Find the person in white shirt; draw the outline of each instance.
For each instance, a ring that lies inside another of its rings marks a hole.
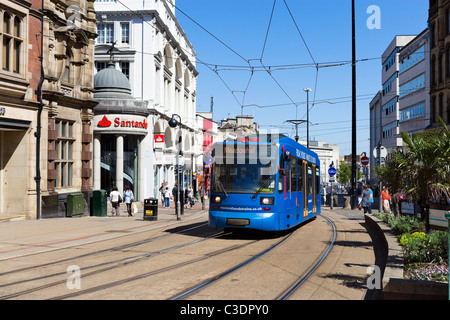
[[[126,184],[125,189],[123,196],[124,201],[126,204],[127,208],[128,216],[132,216],[131,210],[132,208],[132,202],[134,202],[134,198],[133,191],[131,190],[129,185],[127,185]]]
[[[169,208],[170,202],[170,192],[168,187],[166,187],[164,191],[164,207]]]
[[[120,202],[122,202],[121,196],[116,185],[115,187],[114,185],[113,190],[110,194],[110,199],[112,206],[112,217],[115,213],[117,217],[118,215],[119,217],[119,208]]]

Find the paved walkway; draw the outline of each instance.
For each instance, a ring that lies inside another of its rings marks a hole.
[[[132,217],[128,217],[125,206],[121,204],[120,217],[112,217],[108,206],[108,217],[57,218],[41,220],[29,220],[10,222],[0,222],[0,260],[78,245],[122,236],[135,232],[141,232],[160,227],[174,225],[181,222],[176,219],[174,204],[169,209],[158,207],[158,221],[149,221],[143,220],[143,204],[139,202],[139,213]],[[368,267],[375,264],[376,258],[371,237],[364,224],[364,215],[362,211],[336,208],[332,211],[324,207],[321,211],[335,222],[338,232],[335,246],[324,263],[318,268],[308,284],[310,288],[307,295],[295,298],[304,299],[360,300],[376,297],[372,292],[367,293]],[[207,219],[207,210],[202,210],[201,203],[197,203],[192,209],[185,209],[181,223],[191,220],[200,219]]]

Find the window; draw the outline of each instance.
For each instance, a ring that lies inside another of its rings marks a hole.
[[[64,63],[65,63],[64,71],[62,79],[63,81],[71,83],[71,74],[70,70],[71,62],[71,55],[69,51],[67,51],[67,56]]]
[[[120,62],[121,70],[124,75],[129,79],[129,76],[130,66],[129,62]]]
[[[388,81],[387,80],[383,86],[383,95],[385,95],[391,91],[392,87],[392,82],[397,79],[398,73],[399,72],[394,73]]]
[[[297,175],[298,177],[297,170],[297,158],[292,156],[291,157],[291,190],[292,192],[296,192],[297,190]]]
[[[106,62],[95,62],[95,66],[97,71],[98,72],[106,68]]]
[[[391,100],[383,106],[383,111],[385,111],[385,114],[388,115],[396,110],[396,104],[398,101],[398,97],[395,97],[395,98]]]
[[[114,24],[110,23],[106,24],[98,24],[97,27],[98,38],[97,39],[97,43],[113,43],[114,41]]]
[[[421,117],[425,116],[425,102],[422,102],[418,104],[402,110],[400,110],[399,117],[399,122],[403,122],[415,119]]]
[[[2,68],[3,70],[15,73],[20,73],[21,52],[23,47],[22,28],[22,22],[20,17],[14,15],[4,11],[3,16],[3,20],[1,25],[0,34],[2,48],[1,52],[2,58]]]
[[[419,90],[425,88],[425,75],[423,74],[400,86],[400,91],[399,95],[401,99],[402,98]]]
[[[400,74],[406,71],[417,64],[425,59],[425,45],[422,45],[422,46],[412,53],[407,57],[406,57],[401,61],[399,71]]]
[[[383,127],[383,138],[385,138],[390,137],[394,135],[395,132],[395,134],[397,133],[392,130],[398,127],[398,121],[395,121]]]
[[[130,27],[129,23],[121,23],[121,42],[124,43],[128,44],[130,43],[129,39],[130,33]]]
[[[57,153],[57,160],[55,160],[55,168],[57,172],[57,178],[55,184],[55,188],[66,188],[72,186],[73,172],[73,148],[75,140],[73,137],[73,129],[74,123],[69,121],[63,120],[55,120],[55,128],[57,132],[57,139],[55,143],[55,149]]]
[[[303,192],[303,183],[304,179],[303,177],[304,173],[303,164],[303,160],[299,158],[298,158],[297,162],[298,174],[298,190],[299,192]]]

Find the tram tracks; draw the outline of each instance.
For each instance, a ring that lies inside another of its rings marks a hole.
[[[293,282],[287,287],[277,296],[276,296],[274,300],[286,300],[290,298],[310,277],[314,272],[322,263],[328,255],[332,249],[334,245],[337,236],[337,232],[336,227],[333,221],[329,218],[323,215],[321,216],[326,219],[328,223],[332,228],[332,236],[328,245],[324,249],[315,261],[311,264],[309,268],[308,268]]]
[[[158,268],[154,270],[139,273],[134,275],[111,281],[80,290],[75,290],[66,294],[51,295],[49,299],[54,300],[75,298],[81,296],[126,284],[129,284],[149,277],[168,272],[213,258],[228,253],[244,248],[259,241],[254,239],[215,250],[190,259]],[[83,278],[97,275],[100,273],[127,266],[131,264],[141,262],[151,258],[200,243],[207,240],[216,239],[227,236],[225,232],[219,232],[203,238],[166,247],[161,249],[123,258],[84,267],[82,275]],[[278,247],[288,239],[293,234],[291,232],[272,243],[267,247],[255,253],[250,254],[250,257],[244,261],[236,264],[232,267],[211,277],[170,296],[171,300],[187,299],[192,296],[208,287],[212,286],[220,280],[232,274],[264,256]],[[283,290],[274,298],[277,300],[284,300],[290,298],[294,292],[300,288],[321,264],[332,249],[336,236],[336,228],[333,223],[329,218],[322,216],[332,226],[333,232],[328,245],[314,261],[299,277]],[[59,276],[66,277],[61,280],[57,280],[47,284],[36,286],[7,295],[0,296],[0,299],[9,299],[25,297],[29,294],[60,285],[64,285],[67,280],[67,276],[66,272],[62,272],[43,276],[43,278],[47,278]],[[132,247],[137,243],[144,243],[152,241],[152,238],[143,240],[122,245],[109,249],[128,248]],[[85,257],[110,250],[105,249],[98,252],[81,255],[78,257]],[[15,283],[6,284],[0,285],[0,289],[7,286],[14,285]],[[159,236],[153,238],[153,240],[167,236],[167,234]],[[68,262],[70,258],[59,260],[58,262]],[[31,282],[40,278],[25,280]],[[0,273],[1,276],[11,272]],[[48,263],[40,266],[45,266],[53,263]],[[94,270],[96,267],[101,269]],[[86,272],[88,269],[93,271]]]
[[[332,249],[336,240],[337,232],[334,222],[329,218],[325,216],[322,216],[332,228],[332,233],[329,242],[312,264],[309,265],[302,274],[298,277],[288,286],[279,293],[273,300],[287,300],[303,285],[326,258]],[[212,285],[224,277],[229,275],[238,270],[247,266],[252,262],[273,250],[288,239],[293,234],[291,233],[285,236],[279,241],[272,245],[267,249],[259,253],[253,257],[225,271],[220,274],[198,284],[171,297],[170,300],[179,300],[186,299],[200,292],[208,286]]]
[[[146,244],[156,240],[175,235],[186,233],[199,228],[207,226],[207,222],[197,225],[188,227],[172,233],[168,233],[153,237],[120,245],[105,249],[87,253],[41,264],[16,269],[0,273],[0,278],[9,276],[23,272],[27,273],[41,268],[46,268],[60,264],[74,262],[78,263],[82,259],[101,254],[120,251],[131,248],[136,248],[137,246]],[[82,277],[85,277],[107,271],[144,260],[158,255],[170,251],[224,235],[223,231],[210,236],[198,239],[188,242],[153,251],[99,263],[83,267],[83,271],[97,268],[101,269],[86,273],[83,272]],[[36,277],[5,283],[0,283],[0,290],[9,287],[61,276],[67,276],[66,270],[60,272],[56,272]],[[0,300],[4,300],[9,299],[45,289],[54,286],[66,283],[67,279],[65,278],[62,280],[54,281],[44,285],[37,286],[10,294],[0,296]]]

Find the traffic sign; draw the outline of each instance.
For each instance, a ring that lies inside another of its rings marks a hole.
[[[365,166],[367,166],[369,163],[369,158],[367,157],[362,157],[361,160],[361,164]]]
[[[387,154],[387,149],[383,146],[381,146],[380,149],[381,158],[386,158]],[[378,158],[378,155],[377,148],[376,146],[373,150],[373,156],[376,158]]]
[[[336,168],[332,167],[328,169],[328,172],[330,176],[332,176],[336,175],[337,171]]]

